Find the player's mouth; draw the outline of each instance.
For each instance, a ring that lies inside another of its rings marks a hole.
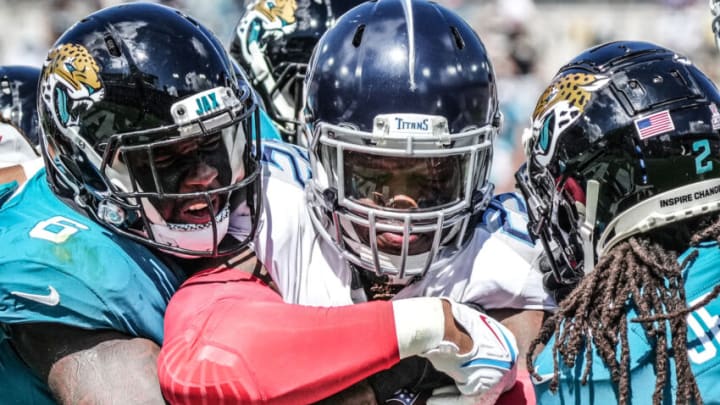
[[[420,254],[428,251],[430,248],[434,239],[434,232],[412,233],[405,236],[402,232],[377,231],[377,233],[370,235],[368,227],[353,223],[353,226],[357,235],[361,242],[367,246],[371,246],[370,237],[374,237],[378,250],[383,253],[395,255],[400,255],[402,251],[403,241],[407,238],[408,248],[408,254],[413,255]]]
[[[377,238],[378,246],[383,247],[392,247],[401,248],[403,244],[404,238],[403,234],[394,233],[388,232],[377,233]],[[411,244],[418,240],[419,236],[411,233],[408,237],[408,243]]]
[[[192,224],[201,224],[210,222],[212,217],[218,213],[220,208],[220,202],[218,196],[211,196],[210,199],[213,209],[212,213],[210,207],[205,199],[197,199],[184,203],[179,210],[178,221],[174,221]]]

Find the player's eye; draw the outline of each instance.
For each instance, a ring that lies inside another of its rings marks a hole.
[[[198,144],[201,151],[205,152],[212,151],[218,148],[221,142],[221,138],[220,134],[216,134],[205,137]]]
[[[157,168],[166,168],[171,166],[177,159],[176,155],[168,153],[163,154],[159,154],[154,156],[154,163]]]

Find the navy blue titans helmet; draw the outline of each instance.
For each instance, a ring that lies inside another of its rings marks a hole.
[[[491,199],[493,187],[488,181],[493,139],[500,124],[495,76],[484,45],[468,23],[452,11],[433,2],[422,0],[382,0],[365,3],[348,11],[319,41],[311,58],[305,81],[306,104],[305,118],[313,175],[308,193],[313,221],[321,236],[333,244],[349,262],[358,267],[392,279],[396,283],[423,276],[428,270],[449,260],[463,247],[476,221]]]

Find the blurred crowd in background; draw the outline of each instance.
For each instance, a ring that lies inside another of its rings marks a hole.
[[[687,56],[718,83],[720,78],[720,65],[710,26],[711,19],[707,0],[575,0],[440,0],[436,2],[455,9],[477,30],[487,47],[499,81],[498,88],[501,105],[505,118],[503,130],[496,142],[492,178],[498,191],[508,191],[514,187],[513,174],[522,158],[520,139],[543,85],[549,82],[555,71],[574,55],[593,45],[617,39],[653,41]],[[0,63],[6,65],[18,64],[41,65],[50,46],[69,25],[95,10],[122,2],[118,0],[1,0],[0,26],[7,27],[0,39]],[[244,6],[243,0],[171,0],[160,2],[183,10],[209,27],[227,44],[231,41],[234,28],[240,17]]]

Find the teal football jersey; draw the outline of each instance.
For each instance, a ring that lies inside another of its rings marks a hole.
[[[183,276],[174,272],[144,246],[114,233],[69,207],[57,198],[49,188],[43,168],[26,183],[25,188],[13,197],[19,185],[15,182],[0,185],[0,240],[5,242],[6,249],[0,249],[0,324],[34,322],[56,322],[87,329],[114,329],[129,335],[149,338],[160,344],[162,340],[164,310],[169,300],[182,281]],[[0,325],[0,404],[54,404],[45,382],[38,379],[16,354]],[[260,113],[260,132],[264,140],[274,140],[282,142],[278,132],[265,112]]]
[[[164,311],[171,296],[180,285],[182,278],[144,246],[114,233],[69,207],[57,198],[50,189],[43,168],[25,184],[25,188],[5,202],[0,210],[0,239],[6,248],[0,249],[0,324],[46,322],[59,323],[86,329],[111,329],[133,336],[148,338],[160,344],[162,340]],[[0,398],[35,398],[36,392],[19,393],[17,387],[4,384],[0,385]],[[23,366],[8,352],[0,355],[0,372],[11,366]],[[30,382],[20,388],[32,389],[35,385]],[[5,342],[0,347],[0,351],[11,349]]]
[[[588,383],[581,386],[580,381],[586,363],[578,360],[574,368],[564,367],[561,362],[559,390],[554,395],[549,389],[549,382],[553,372],[552,348],[555,340],[551,340],[536,359],[535,366],[542,379],[534,382],[538,404],[608,404],[617,402],[616,390],[612,383],[609,372],[595,348],[593,348],[593,361]],[[686,350],[703,399],[706,404],[720,404],[720,357],[717,353],[720,349],[720,298],[715,298],[711,302],[688,315],[688,341]],[[631,403],[638,404],[651,403],[656,377],[654,370],[654,351],[640,323],[630,321],[638,316],[634,310],[628,313],[628,336],[630,352],[631,382]],[[715,241],[703,243],[696,247],[689,249],[679,258],[680,263],[694,251],[698,251],[698,257],[685,269],[686,295],[689,304],[693,304],[704,298],[720,281],[720,248]],[[667,368],[672,385],[666,384],[665,404],[675,404],[676,387],[674,358],[671,357]]]
[[[2,331],[0,328],[0,382],[0,393],[1,403],[7,405],[38,405],[55,404],[48,390],[47,385],[34,375],[18,356],[7,340],[2,337]]]

